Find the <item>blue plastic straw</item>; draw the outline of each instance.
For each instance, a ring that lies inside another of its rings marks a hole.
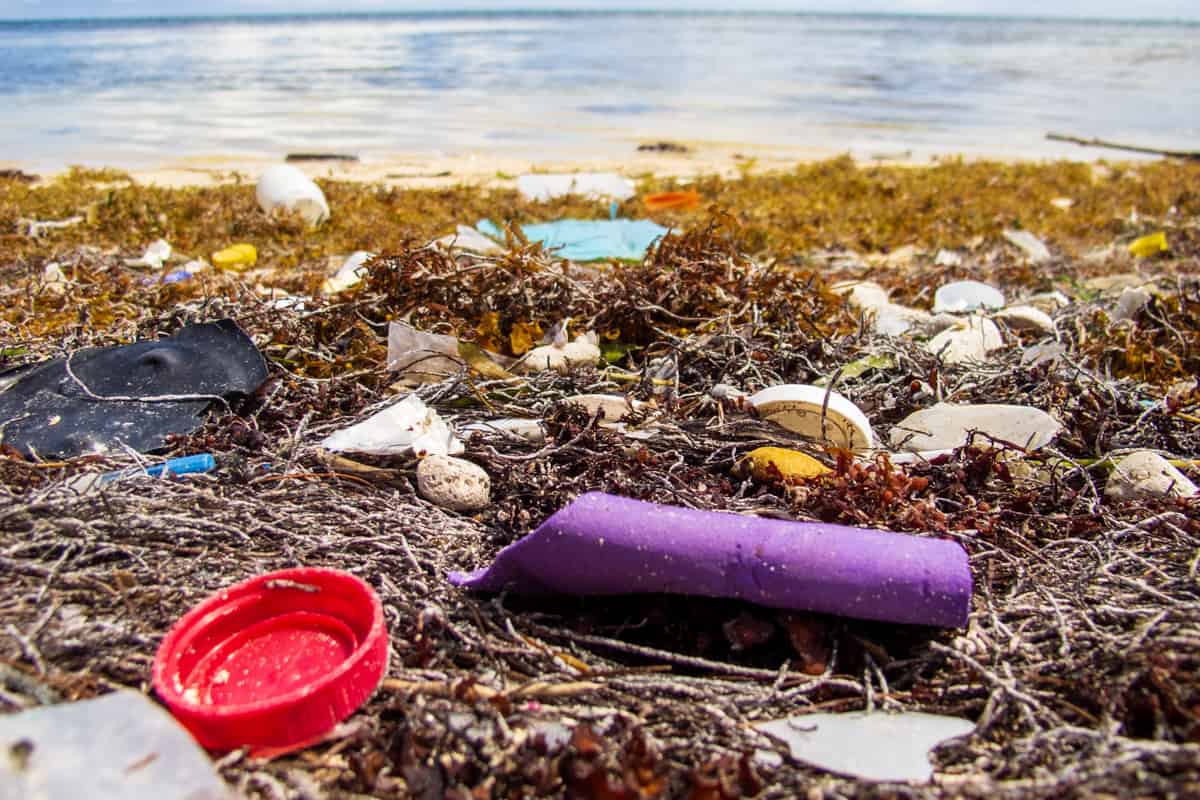
[[[202,473],[212,471],[215,467],[215,459],[212,454],[206,453],[171,459],[162,463],[143,468],[138,467],[106,473],[100,476],[99,483],[104,484],[121,479],[143,475],[156,478],[164,476]]]

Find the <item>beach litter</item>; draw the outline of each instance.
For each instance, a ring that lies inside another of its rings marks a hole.
[[[321,441],[320,447],[331,452],[355,452],[382,455],[456,455],[463,452],[463,446],[450,427],[435,410],[428,407],[415,392],[360,422],[337,431]]]
[[[640,261],[653,243],[667,234],[668,229],[648,220],[630,220],[626,219],[594,220],[563,219],[553,222],[527,225],[520,227],[524,238],[531,243],[539,243],[548,251],[559,257],[575,261],[593,261],[611,259]],[[500,228],[489,220],[481,220],[476,227],[481,233],[501,240],[504,235]]]
[[[747,401],[761,418],[815,441],[854,451],[867,451],[874,445],[874,435],[868,418],[856,405],[842,395],[828,388],[810,385],[782,384],[764,389],[750,396]]]
[[[1119,502],[1148,497],[1193,497],[1200,493],[1200,488],[1165,458],[1153,451],[1141,450],[1121,457],[1109,474],[1105,487],[1105,496]]]
[[[186,326],[171,337],[119,346],[83,349],[64,357],[19,368],[5,375],[7,388],[0,392],[0,442],[32,455],[66,457],[119,450],[126,447],[143,453],[163,447],[170,435],[190,433],[202,424],[204,412],[215,403],[227,408],[230,402],[253,394],[268,379],[267,364],[252,341],[232,320],[226,320]]]
[[[833,470],[809,454],[785,448],[766,446],[757,448],[746,454],[736,467],[748,472],[760,481],[779,480],[802,480],[832,473]]]
[[[210,472],[217,466],[213,454],[206,453],[176,458],[148,466],[140,466],[98,474],[82,474],[71,479],[67,485],[78,492],[86,492],[113,482],[138,477],[145,477],[161,479],[167,479],[178,476],[200,474]]]
[[[946,364],[961,364],[986,361],[989,353],[1004,347],[1003,337],[998,327],[991,319],[978,315],[973,315],[968,317],[951,321],[950,325],[928,341],[925,346],[927,351],[937,356]]]
[[[376,255],[366,251],[356,251],[345,258],[338,270],[322,284],[322,293],[329,295],[348,290],[360,284],[367,272],[367,263]]]
[[[1128,247],[1128,251],[1133,255],[1140,258],[1148,258],[1169,251],[1169,246],[1164,232],[1160,231],[1155,233],[1140,237],[1131,242]]]
[[[1052,255],[1043,241],[1029,231],[1005,229],[1003,233],[1004,238],[1019,249],[1030,263],[1035,264],[1045,263],[1051,259]]]
[[[13,800],[24,798],[43,800],[161,800],[165,798],[187,798],[191,800],[233,800],[237,797],[216,772],[207,754],[174,718],[140,692],[124,688],[97,698],[32,708],[0,718],[0,799]]]
[[[500,551],[490,566],[473,572],[450,572],[450,582],[475,591],[593,595],[661,593],[736,598],[767,607],[813,611],[842,616],[927,626],[958,627],[965,625],[973,586],[965,551],[952,541],[820,523],[807,523],[674,507],[595,492],[584,494],[548,518],[533,532]]]
[[[1035,307],[1028,305],[1014,305],[1002,309],[993,314],[992,319],[1001,321],[1011,329],[1042,334],[1052,334],[1055,329],[1054,320],[1050,315]]]
[[[389,640],[380,599],[368,584],[348,572],[303,566],[260,575],[217,592],[186,613],[168,632],[155,654],[152,670],[154,692],[205,749],[222,752],[245,747],[265,757],[313,745],[365,702],[382,680],[388,662]]]
[[[146,247],[142,256],[134,259],[125,259],[126,266],[156,270],[161,269],[172,254],[172,247],[168,242],[162,239],[158,239]]]
[[[545,201],[569,195],[576,195],[598,199],[625,200],[635,195],[635,186],[629,179],[614,173],[576,173],[572,174],[532,174],[522,175],[517,178],[517,189],[525,199],[533,201]]]
[[[259,207],[270,216],[278,211],[296,212],[310,226],[314,227],[330,217],[330,208],[321,188],[299,169],[286,163],[269,167],[260,177],[256,186],[256,199]]]
[[[695,190],[659,192],[645,195],[641,200],[647,211],[651,212],[671,209],[676,210],[683,210],[696,208],[701,202],[701,195]]]
[[[214,267],[220,269],[243,270],[253,266],[257,263],[258,255],[257,250],[252,244],[244,243],[237,243],[229,246],[213,253],[211,257],[211,262]]]
[[[822,713],[803,714],[753,725],[756,729],[782,741],[793,758],[816,768],[869,781],[895,783],[926,783],[933,778],[933,767],[929,759],[930,751],[944,742],[974,732],[975,723],[961,718],[917,712],[895,713],[877,710],[872,712]]]

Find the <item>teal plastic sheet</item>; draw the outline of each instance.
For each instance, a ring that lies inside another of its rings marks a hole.
[[[648,220],[583,220],[565,219],[553,222],[524,226],[520,228],[530,242],[541,242],[545,248],[564,258],[576,261],[587,261],[607,259],[641,260],[650,246],[669,230]],[[475,227],[482,233],[501,240],[504,234],[491,220],[482,220]]]

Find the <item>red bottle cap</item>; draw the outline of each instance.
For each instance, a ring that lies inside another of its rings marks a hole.
[[[153,686],[158,695],[202,746],[217,752],[247,747],[258,753],[293,750],[314,743],[360,706],[377,687],[387,669],[388,643],[381,602],[370,586],[349,573],[322,568],[297,568],[262,575],[218,592],[187,613],[170,630],[158,650],[153,667]]]

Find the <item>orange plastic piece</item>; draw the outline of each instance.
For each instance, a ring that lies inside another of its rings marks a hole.
[[[701,198],[698,192],[691,190],[677,191],[663,192],[646,195],[642,200],[647,210],[652,211],[671,209],[686,209],[693,208],[699,205]]]

